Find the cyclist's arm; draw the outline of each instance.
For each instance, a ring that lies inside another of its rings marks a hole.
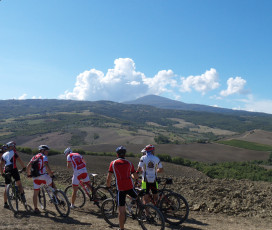
[[[67,161],[67,168],[72,168],[72,163]]]
[[[26,171],[28,176],[32,175],[31,174],[31,161],[30,161],[27,166]]]
[[[109,172],[108,172],[106,184],[107,187],[110,187],[111,185],[112,177],[113,173]]]
[[[139,165],[136,172],[140,173],[142,171],[142,167],[139,167]]]
[[[4,161],[5,160],[1,159],[0,166],[1,176],[3,173],[3,169]]]
[[[163,168],[158,168],[157,171],[157,173],[162,173],[163,172]]]
[[[53,173],[48,164],[48,162],[44,162],[45,168],[46,166],[46,170],[51,178],[53,175]]]
[[[138,174],[139,173],[135,172],[131,174],[133,179],[136,180],[138,179]]]
[[[18,160],[22,167],[23,168],[25,168],[25,164],[24,163],[18,155],[17,161]]]

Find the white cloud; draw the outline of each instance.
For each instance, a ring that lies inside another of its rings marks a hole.
[[[27,98],[27,94],[26,93],[22,95],[17,99],[20,100],[25,100]]]
[[[99,70],[93,69],[85,71],[77,76],[75,86],[71,92],[67,91],[58,98],[64,99],[87,100],[101,100],[124,101],[132,100],[148,94],[160,94],[169,91],[168,86],[172,87],[176,85],[176,82],[173,78],[175,77],[172,70],[164,70],[160,71],[152,78],[147,78],[142,72],[137,72],[134,61],[129,58],[119,58],[114,61],[115,67],[107,71],[106,75]]]
[[[232,78],[232,77],[227,80],[227,84],[228,86],[226,90],[222,90],[220,93],[221,96],[228,96],[234,94],[240,93],[240,94],[245,92],[244,89],[245,83],[246,85],[246,80],[240,77]]]
[[[190,76],[186,78],[182,77],[181,79],[182,83],[180,90],[182,92],[191,92],[192,89],[194,89],[199,92],[200,92],[204,95],[207,92],[211,90],[213,90],[219,87],[220,85],[218,81],[218,75],[217,71],[213,68],[209,69],[211,70],[208,70],[203,74],[199,76]]]
[[[245,100],[245,105],[240,109],[253,112],[262,112],[272,114],[272,100],[255,100],[252,98],[248,99],[250,100]]]

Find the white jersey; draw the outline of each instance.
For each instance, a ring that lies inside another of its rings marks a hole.
[[[138,167],[141,167],[143,171],[143,179],[150,183],[154,183],[156,179],[157,175],[157,170],[158,168],[162,168],[162,165],[159,158],[150,153],[148,153],[140,158],[140,163],[139,161]]]

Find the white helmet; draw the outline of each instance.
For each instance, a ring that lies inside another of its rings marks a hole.
[[[65,149],[64,154],[66,156],[71,153],[72,153],[72,149],[69,147]]]
[[[37,148],[40,150],[48,150],[49,152],[50,148],[46,145],[41,145]]]
[[[146,155],[146,149],[145,148],[141,150],[142,155]]]

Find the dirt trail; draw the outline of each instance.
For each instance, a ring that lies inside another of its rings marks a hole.
[[[173,178],[174,184],[171,188],[185,197],[190,205],[190,212],[188,220],[181,226],[175,227],[167,225],[166,229],[203,230],[272,230],[272,191],[270,183],[262,182],[227,180],[214,180],[191,168],[173,165],[164,163],[165,171],[164,176],[169,176]],[[23,211],[15,215],[9,210],[3,208],[3,195],[4,187],[0,185],[0,229],[66,229],[70,230],[79,229],[91,229],[104,230],[111,229],[101,216],[98,208],[89,202],[83,209],[77,210],[72,210],[68,218],[64,218],[60,217],[53,206],[48,205],[48,209],[40,214],[42,215],[36,215],[32,212]],[[111,159],[108,157],[94,157],[87,159],[89,172],[100,173],[97,183],[105,184],[105,172]],[[67,179],[72,174],[65,167],[65,161],[62,156],[51,156],[49,161],[57,176],[57,183],[64,185],[68,185]],[[33,189],[24,182],[28,204],[33,208],[32,199]],[[135,220],[127,223],[126,228],[132,230],[137,230],[141,228]],[[21,158],[30,158],[29,155]],[[136,162],[135,159],[131,159]]]

